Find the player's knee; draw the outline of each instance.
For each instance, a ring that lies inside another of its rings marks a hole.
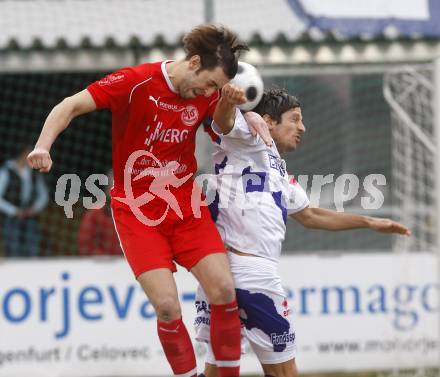
[[[230,302],[235,299],[235,288],[232,279],[223,279],[223,280],[216,282],[215,286],[211,288],[210,293],[208,298],[211,304],[225,304]]]
[[[170,321],[178,319],[181,317],[181,310],[180,305],[177,298],[172,296],[164,296],[159,299],[156,303],[155,307],[157,316],[159,320],[164,321]]]
[[[276,372],[277,372],[275,365],[267,364],[265,365],[263,365],[264,375],[264,377],[275,377],[277,376]]]
[[[287,362],[278,364],[262,364],[265,375],[265,377],[298,377],[298,373],[295,362],[292,360]]]

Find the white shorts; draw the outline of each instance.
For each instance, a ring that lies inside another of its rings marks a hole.
[[[294,358],[296,350],[295,335],[291,312],[277,270],[277,263],[260,257],[242,256],[229,252],[228,254],[236,289],[237,300],[240,311],[240,315],[242,326],[242,337],[248,340],[259,361],[263,364],[276,364],[288,361]],[[210,343],[210,308],[204,290],[199,286],[197,290],[195,304],[197,312],[195,320],[196,340],[203,342]],[[242,352],[245,347],[242,341]],[[212,363],[213,359],[206,362]]]

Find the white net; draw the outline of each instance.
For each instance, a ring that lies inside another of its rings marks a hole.
[[[433,100],[434,95],[433,72],[430,66],[411,67],[407,66],[392,70],[384,75],[384,96],[391,109],[391,129],[392,187],[392,207],[393,217],[409,226],[413,232],[413,237],[395,237],[393,243],[393,249],[397,251],[434,250],[436,243],[436,223],[435,154]]]
[[[393,69],[384,75],[384,96],[391,109],[391,151],[392,167],[391,171],[393,182],[391,194],[393,216],[405,223],[412,229],[413,233],[412,237],[395,237],[393,241],[393,250],[399,252],[406,252],[423,250],[427,251],[438,252],[437,218],[438,214],[438,205],[436,191],[436,165],[437,151],[435,123],[435,71],[433,65],[406,66]],[[415,370],[407,370],[396,368],[387,376],[409,376],[416,377],[439,376],[440,369],[430,368],[419,368]],[[433,334],[438,334],[438,327],[432,327]],[[410,270],[405,273],[410,274]],[[437,283],[439,278],[437,273]]]

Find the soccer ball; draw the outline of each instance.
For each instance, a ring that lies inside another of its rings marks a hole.
[[[256,68],[250,64],[243,62],[238,62],[238,70],[236,75],[231,81],[232,84],[236,85],[244,90],[246,97],[248,101],[243,104],[238,106],[241,110],[245,111],[249,111],[256,107],[263,95],[264,89],[264,85],[261,76]]]

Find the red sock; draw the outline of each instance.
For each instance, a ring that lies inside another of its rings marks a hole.
[[[196,361],[193,346],[186,328],[181,318],[176,320],[168,322],[157,321],[157,327],[159,338],[168,361],[173,371],[174,375],[182,377],[196,377],[197,375]]]
[[[215,357],[220,377],[239,377],[241,348],[240,344],[241,338],[241,328],[237,303],[235,300],[233,302],[222,305],[210,305],[211,311],[211,322],[210,329],[212,349]]]

